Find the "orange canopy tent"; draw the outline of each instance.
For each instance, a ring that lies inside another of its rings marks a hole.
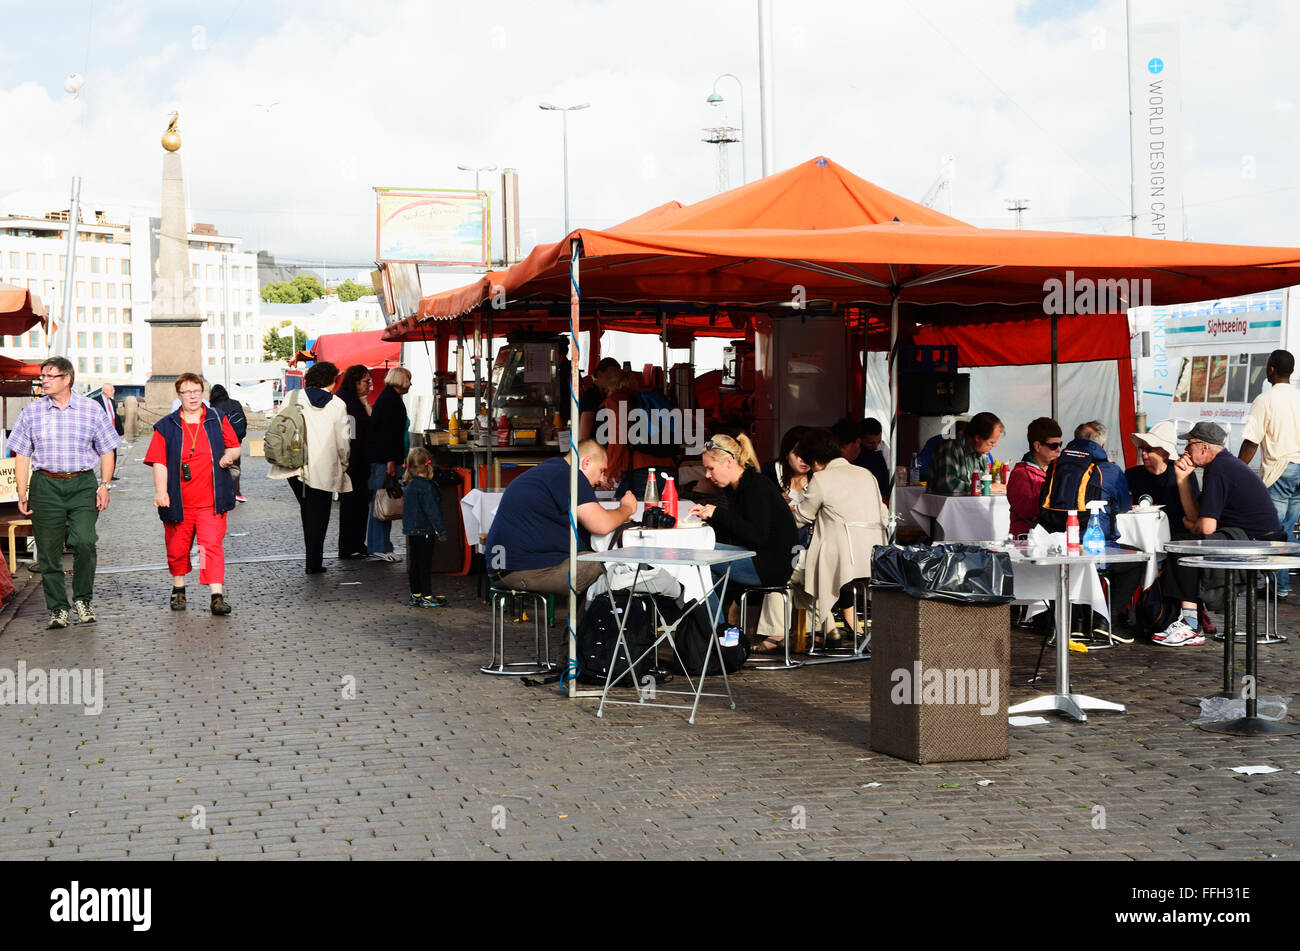
[[[9,335],[16,336],[39,324],[45,327],[47,322],[46,310],[40,298],[24,288],[7,284],[0,284],[0,335]]]
[[[41,367],[39,362],[25,362],[0,355],[0,396],[26,396],[32,393],[32,384],[39,379]]]

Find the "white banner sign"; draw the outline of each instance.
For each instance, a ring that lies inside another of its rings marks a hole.
[[[1178,23],[1135,24],[1129,37],[1133,195],[1133,210],[1136,217],[1134,234],[1139,237],[1179,240],[1183,239],[1182,188],[1183,168],[1181,110],[1181,70]]]

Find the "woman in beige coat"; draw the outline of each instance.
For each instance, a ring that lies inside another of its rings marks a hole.
[[[304,376],[302,392],[296,397],[301,401],[305,425],[307,457],[305,465],[295,470],[271,465],[269,472],[270,478],[286,478],[299,504],[306,552],[306,574],[324,573],[323,550],[334,493],[351,492],[351,483],[347,471],[350,452],[347,411],[344,402],[331,392],[339,376],[338,368],[329,361],[313,364]]]
[[[790,580],[795,587],[796,603],[803,607],[813,606],[822,631],[834,629],[833,611],[843,587],[856,579],[870,577],[872,549],[886,543],[887,510],[877,480],[870,472],[843,459],[837,438],[827,429],[815,429],[802,436],[796,452],[813,470],[803,498],[791,506],[797,526],[813,525],[812,540],[802,567],[797,567]],[[766,601],[760,634],[768,634],[765,650],[780,640],[781,612],[779,598],[773,606]],[[852,631],[855,621],[851,606],[842,611]]]

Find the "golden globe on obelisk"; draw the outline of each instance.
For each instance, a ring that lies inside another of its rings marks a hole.
[[[177,112],[173,114],[161,141],[164,150],[162,176],[161,223],[153,283],[151,314],[146,323],[150,324],[152,372],[146,384],[145,403],[150,417],[156,419],[168,413],[176,396],[174,384],[179,374],[188,371],[201,373],[201,330],[202,320],[193,283],[188,253],[189,245],[182,167],[179,152],[181,144]]]

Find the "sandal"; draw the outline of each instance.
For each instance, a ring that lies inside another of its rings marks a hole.
[[[186,609],[187,604],[185,591],[184,587],[176,588],[172,589],[170,600],[170,608],[175,611],[182,611]]]
[[[778,653],[784,653],[784,639],[773,639],[769,637],[760,640],[754,643],[751,648],[751,653],[763,654]]]

